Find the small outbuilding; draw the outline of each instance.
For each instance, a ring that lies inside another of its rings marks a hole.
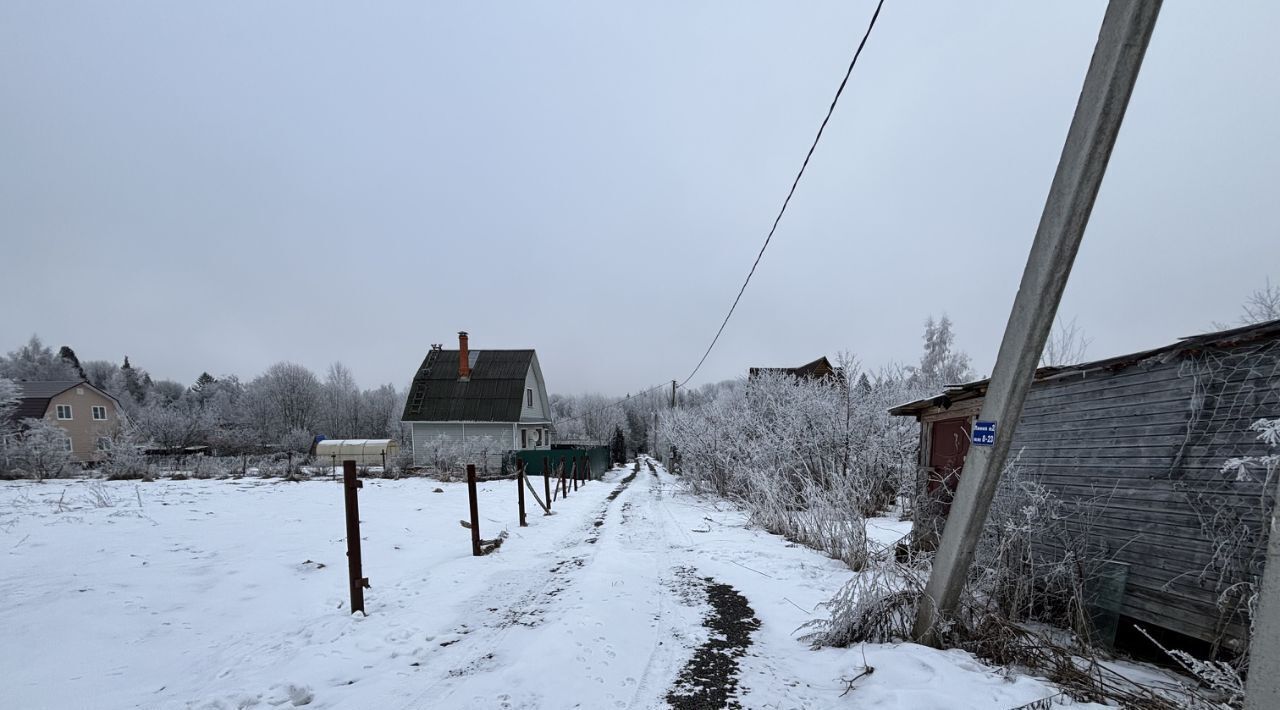
[[[1037,370],[1011,444],[1010,459],[1021,473],[1085,514],[1090,542],[1124,574],[1118,601],[1119,620],[1157,627],[1207,642],[1240,648],[1249,636],[1245,611],[1263,565],[1271,494],[1261,477],[1224,470],[1229,461],[1272,453],[1253,427],[1258,420],[1280,418],[1280,320],[1276,320],[1192,337],[1152,350],[1064,367],[1044,367]],[[912,416],[920,423],[919,494],[914,524],[918,535],[936,535],[948,516],[950,495],[956,488],[990,380],[951,385],[937,395],[892,408],[891,415]],[[1037,540],[1046,550],[1061,541]]]
[[[358,466],[382,466],[398,452],[398,446],[394,440],[388,439],[326,439],[318,442],[315,447],[315,456],[320,462],[338,466],[348,460],[354,460]]]

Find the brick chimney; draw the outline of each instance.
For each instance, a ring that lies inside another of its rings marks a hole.
[[[468,334],[464,331],[458,332],[459,344],[459,380],[464,381],[469,381],[470,374],[468,340]]]

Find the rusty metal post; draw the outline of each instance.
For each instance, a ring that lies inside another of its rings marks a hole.
[[[474,556],[482,556],[480,531],[479,531],[478,508],[475,464],[467,464],[467,481],[469,500],[472,546]]]
[[[548,512],[549,514],[550,512],[552,500],[552,495],[550,477],[549,456],[544,456],[543,476],[545,496]]]
[[[578,479],[579,473],[578,468],[578,462],[575,456],[572,461],[571,476],[571,483],[572,489],[576,492],[578,489]]]
[[[525,465],[523,460],[517,459],[517,466],[518,501],[519,521],[519,527],[527,527],[525,504]]]
[[[356,462],[351,459],[344,462],[344,495],[345,503],[350,595],[351,599],[351,611],[365,613],[363,590],[370,586],[368,579],[363,576],[360,534],[359,530],[358,491],[362,486],[362,482],[357,478]]]

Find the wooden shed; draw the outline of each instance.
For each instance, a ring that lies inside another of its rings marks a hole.
[[[386,439],[328,439],[317,442],[315,449],[315,456],[321,462],[327,465],[340,466],[344,461],[353,460],[360,466],[384,466],[388,460],[392,458],[398,450],[398,446],[394,440]]]
[[[1269,453],[1250,426],[1259,419],[1280,418],[1280,320],[1187,338],[1158,349],[1071,366],[1039,368],[1011,445],[1010,460],[1063,501],[1088,510],[1090,542],[1128,571],[1118,609],[1122,618],[1234,648],[1247,641],[1241,594],[1261,574],[1270,496],[1260,481],[1223,471],[1228,459]],[[944,493],[954,491],[989,380],[951,386],[936,396],[895,407],[891,414],[915,417],[920,423],[919,485],[923,500],[942,498],[943,504],[917,506],[917,530],[937,530],[949,512]],[[1052,547],[1053,539],[1035,543]]]

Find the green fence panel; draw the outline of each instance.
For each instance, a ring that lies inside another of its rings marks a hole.
[[[509,473],[514,473],[516,460],[524,461],[526,475],[542,476],[545,469],[553,476],[557,475],[558,466],[563,466],[566,475],[570,474],[574,460],[581,462],[585,457],[588,465],[590,479],[598,481],[609,468],[607,447],[592,447],[579,449],[519,450],[510,452],[504,464]]]

